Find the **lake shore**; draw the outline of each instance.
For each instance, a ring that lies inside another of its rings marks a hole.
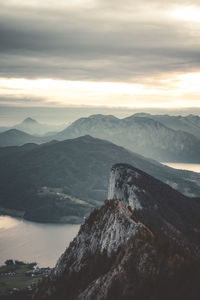
[[[66,248],[76,235],[79,231],[80,225],[66,224],[46,224],[28,221],[21,218],[17,218],[8,216],[0,216],[0,264],[3,264],[5,260],[9,259],[10,257],[16,260],[22,260],[26,262],[31,261],[36,261],[39,267],[54,267],[56,263],[58,258]]]

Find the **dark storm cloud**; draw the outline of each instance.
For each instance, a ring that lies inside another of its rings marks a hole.
[[[102,80],[113,81],[117,80],[128,81],[136,81],[146,76],[175,72],[184,72],[200,69],[200,55],[199,30],[193,30],[182,22],[167,17],[161,18],[155,10],[155,16],[149,17],[147,7],[167,7],[161,1],[151,0],[144,0],[140,2],[126,0],[122,1],[110,1],[98,1],[96,8],[88,9],[79,9],[63,8],[53,10],[51,4],[48,8],[33,7],[26,8],[22,7],[11,11],[9,5],[5,5],[0,12],[0,77],[19,77],[34,78],[43,77],[60,78],[70,80]],[[182,1],[185,5],[198,4],[198,1]],[[180,2],[170,0],[167,5],[172,6]],[[133,11],[133,15],[127,12],[128,5]],[[137,18],[136,10],[138,10],[141,16]]]

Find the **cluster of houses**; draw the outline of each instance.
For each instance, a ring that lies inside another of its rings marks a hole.
[[[24,274],[27,276],[31,277],[35,277],[35,276],[39,277],[41,277],[39,276],[44,277],[48,276],[51,270],[52,269],[48,267],[46,268],[41,268],[37,267],[33,269],[25,272]],[[12,272],[3,272],[1,273],[0,271],[0,276],[3,277],[12,277],[21,276],[23,275],[18,273]]]
[[[16,273],[14,272],[10,272],[6,273],[0,273],[0,276],[3,277],[11,277],[16,276]]]
[[[28,276],[32,277],[39,276],[43,277],[48,276],[51,270],[52,269],[48,267],[46,268],[41,268],[37,267],[34,269],[26,272],[25,275]]]

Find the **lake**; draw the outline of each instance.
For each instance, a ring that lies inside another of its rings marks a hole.
[[[200,174],[200,164],[196,164],[184,163],[167,163],[163,162],[162,164],[163,164],[176,169],[188,170],[190,171],[199,172]]]
[[[40,267],[53,267],[57,261],[59,257],[63,252],[79,231],[80,225],[58,224],[44,224],[32,222],[20,219],[7,216],[0,216],[0,265],[4,263],[6,259],[13,259],[22,260],[26,262],[37,262]]]

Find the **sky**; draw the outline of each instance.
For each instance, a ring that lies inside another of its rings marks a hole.
[[[0,107],[18,108],[23,107],[61,107],[100,107],[134,109],[138,110],[157,109],[169,110],[174,109],[199,111],[200,105],[200,1],[172,0],[114,0],[45,0],[0,0]]]

